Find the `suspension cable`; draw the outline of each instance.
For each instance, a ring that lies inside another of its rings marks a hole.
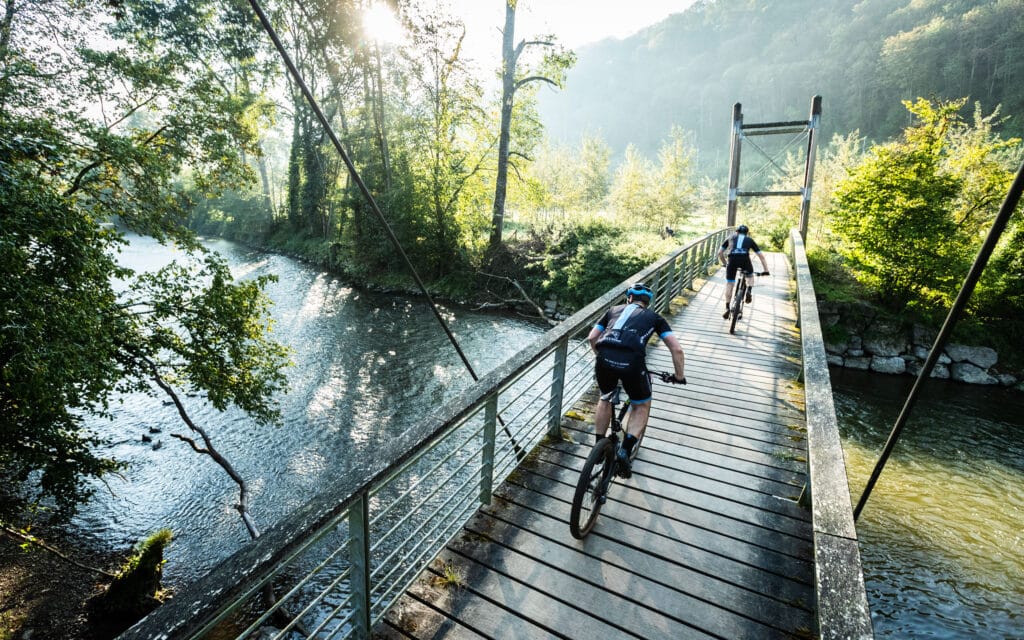
[[[403,260],[419,289],[426,298],[433,313],[474,381],[479,381],[478,376],[419,275],[396,235],[357,170],[326,117],[282,43],[277,33],[257,0],[248,0],[267,34],[271,39],[297,85],[345,164],[353,181],[354,181],[376,217],[385,230],[392,244]],[[515,449],[518,457],[524,455],[521,448],[499,416],[498,418]]]
[[[853,513],[854,521],[858,518],[894,447],[917,399],[918,393],[923,381],[927,380],[964,308],[984,270],[993,251],[1018,203],[1024,188],[1024,162],[1022,162],[988,234],[940,331],[895,423],[881,454]]]

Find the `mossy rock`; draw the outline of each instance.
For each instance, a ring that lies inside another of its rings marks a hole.
[[[162,529],[149,537],[140,544],[105,591],[92,598],[87,604],[87,613],[96,639],[114,638],[163,603],[164,593],[161,586],[164,548],[172,541],[172,532],[168,529]]]

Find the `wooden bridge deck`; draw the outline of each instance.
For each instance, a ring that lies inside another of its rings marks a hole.
[[[565,420],[570,441],[542,447],[500,487],[492,504],[481,509],[374,631],[377,636],[399,638],[636,638],[655,639],[815,638],[813,542],[810,512],[795,504],[807,475],[802,389],[798,383],[800,346],[788,264],[783,254],[769,254],[770,278],[761,278],[734,336],[722,318],[724,270],[720,270],[669,320],[684,346],[688,386],[657,384],[648,431],[631,479],[617,481],[593,531],[583,542],[570,537],[567,521],[574,485],[593,440],[590,418],[594,396],[582,398],[577,409],[588,421]],[[672,370],[668,351],[659,343],[647,355],[651,369]],[[450,586],[452,573],[461,575],[462,586]]]

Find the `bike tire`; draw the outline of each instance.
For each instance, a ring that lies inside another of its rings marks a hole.
[[[594,446],[581,471],[571,506],[569,523],[572,536],[577,539],[583,539],[594,526],[604,501],[614,464],[614,444],[610,438],[602,438]]]
[[[743,304],[746,286],[737,282],[736,291],[736,296],[732,306],[729,334],[735,334],[735,328],[738,320],[742,313]]]

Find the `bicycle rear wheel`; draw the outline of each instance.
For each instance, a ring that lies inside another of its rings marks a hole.
[[[576,488],[571,508],[569,521],[571,534],[577,539],[583,539],[593,527],[604,503],[614,463],[614,444],[610,438],[603,438],[596,443],[582,469]]]
[[[742,314],[743,305],[746,288],[745,277],[741,277],[740,281],[737,282],[735,296],[731,309],[730,330],[730,334],[734,334],[736,325],[739,318]]]

